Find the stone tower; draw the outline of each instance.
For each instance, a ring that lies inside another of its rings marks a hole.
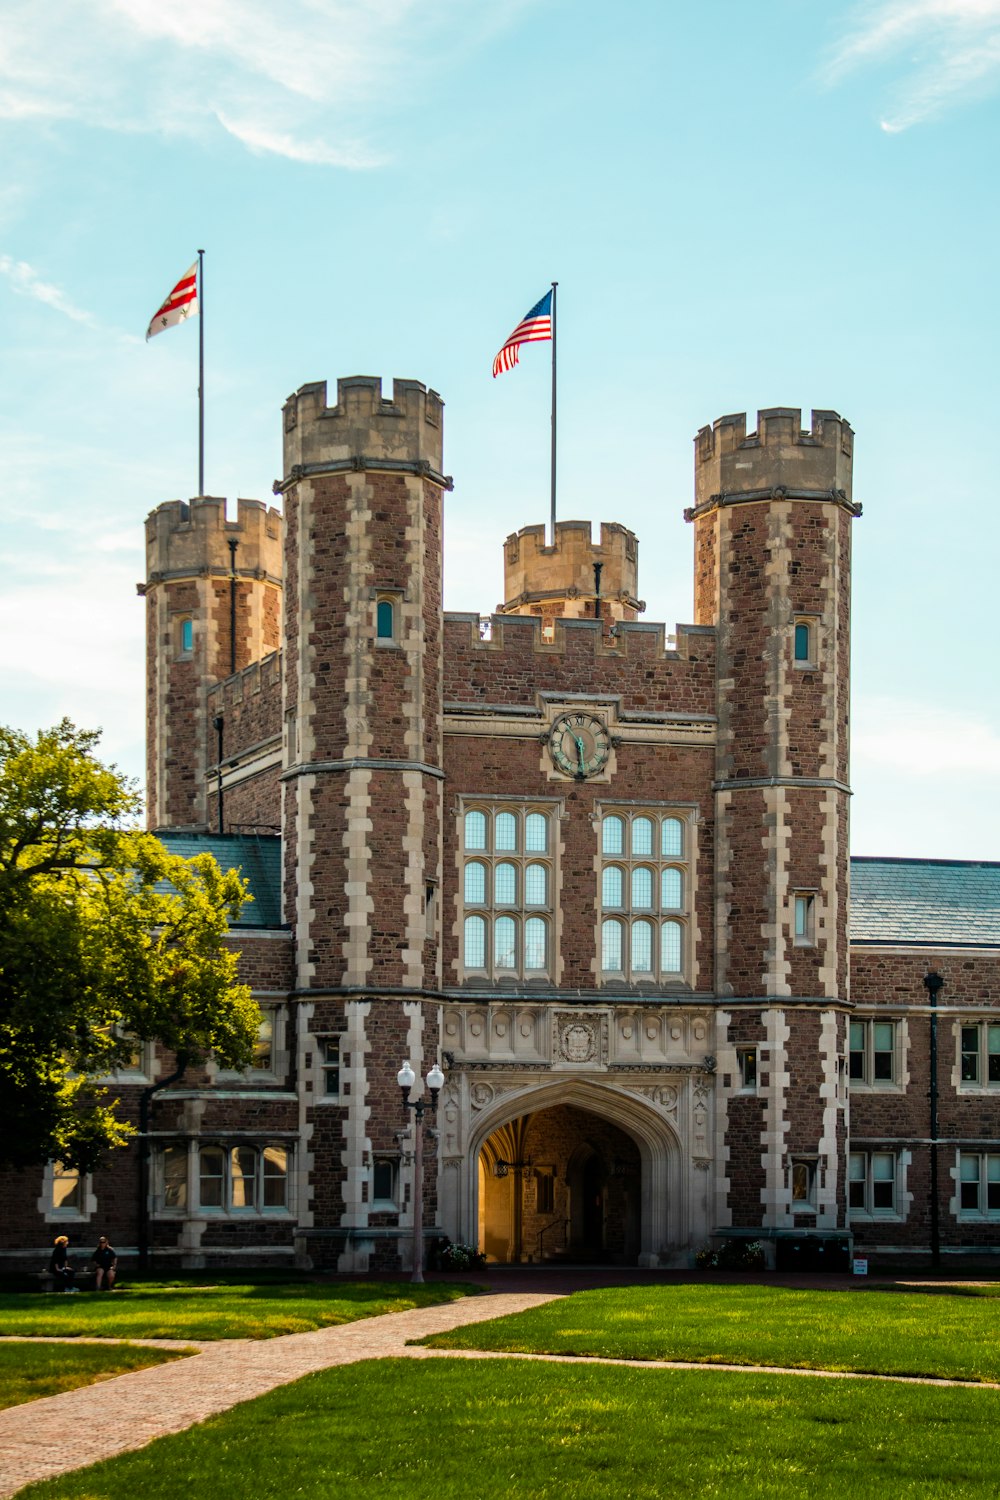
[[[203,497],[186,502],[172,501],[159,505],[146,519],[146,584],[139,586],[147,601],[147,823],[151,829],[205,828],[207,820],[206,768],[217,760],[216,741],[204,707],[207,688],[278,648],[281,629],[281,515],[257,500],[239,499],[237,520],[228,522],[223,498]]]
[[[315,1184],[313,1226],[359,1228],[366,1220],[365,1188],[372,1152],[396,1150],[402,1115],[394,1075],[406,1058],[422,1074],[438,1059],[439,1006],[423,997],[441,986],[439,948],[442,793],[442,552],[442,442],[443,402],[417,381],[394,381],[392,399],[384,399],[376,377],[338,380],[336,405],[328,407],[326,383],[303,386],[284,407],[285,590],[288,603],[284,658],[286,919],[294,928],[302,1068],[331,1045],[341,1048],[341,1103],[335,1108],[305,1110],[314,1161],[325,1155],[331,1166]]]
[[[635,620],[646,606],[636,597],[638,541],[633,533],[621,525],[601,523],[599,543],[592,542],[590,522],[570,521],[556,522],[554,545],[547,545],[544,525],[527,526],[507,537],[504,547],[505,598],[497,613],[540,616],[544,635],[550,636],[557,618],[600,618],[609,627],[622,620]]]
[[[776,408],[759,412],[756,432],[747,434],[744,414],[723,417],[696,437],[694,526],[696,622],[717,631],[716,888],[715,988],[720,1001],[720,1054],[725,1041],[736,1082],[751,1053],[759,1087],[753,1094],[720,1095],[720,1134],[727,1140],[729,1169],[717,1222],[791,1229],[832,1228],[845,1222],[845,1186],[842,1177],[846,1131],[845,1008],[849,999],[848,958],[849,641],[851,520],[861,512],[851,499],[853,433],[836,412],[813,411],[811,429],[803,432],[799,409]]]

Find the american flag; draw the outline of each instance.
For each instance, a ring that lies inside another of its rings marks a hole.
[[[519,348],[523,343],[552,340],[552,322],[551,311],[553,294],[550,289],[543,297],[522,319],[505,342],[493,361],[493,376],[510,369],[519,362]]]
[[[197,280],[198,263],[196,262],[176,284],[154,316],[149,325],[146,337],[147,341],[153,336],[181,322],[199,311]]]

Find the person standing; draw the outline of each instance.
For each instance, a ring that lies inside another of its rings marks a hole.
[[[101,1235],[93,1257],[96,1267],[96,1291],[110,1291],[114,1286],[116,1278],[117,1262],[117,1255],[106,1235]]]
[[[69,1238],[63,1234],[55,1237],[53,1249],[49,1265],[49,1270],[54,1279],[57,1289],[63,1292],[72,1292],[76,1290],[73,1284],[75,1273],[75,1269],[68,1256]]]

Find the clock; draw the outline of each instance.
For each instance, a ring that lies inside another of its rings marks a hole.
[[[567,776],[582,779],[599,773],[607,763],[611,746],[611,741],[605,724],[593,714],[582,712],[572,712],[563,715],[553,723],[549,736],[549,749],[554,765]]]

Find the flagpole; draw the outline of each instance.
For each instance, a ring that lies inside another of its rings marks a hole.
[[[551,544],[555,546],[556,508],[556,466],[557,444],[557,410],[556,397],[557,393],[556,292],[558,283],[553,281],[551,285],[552,289],[551,317],[552,333],[552,384],[551,407],[551,472],[550,495],[551,521]]]
[[[199,265],[198,277],[199,349],[199,383],[198,387],[199,409],[198,425],[199,429],[198,488],[199,498],[205,494],[204,479],[204,322],[203,265],[205,250],[199,249],[197,253]]]

